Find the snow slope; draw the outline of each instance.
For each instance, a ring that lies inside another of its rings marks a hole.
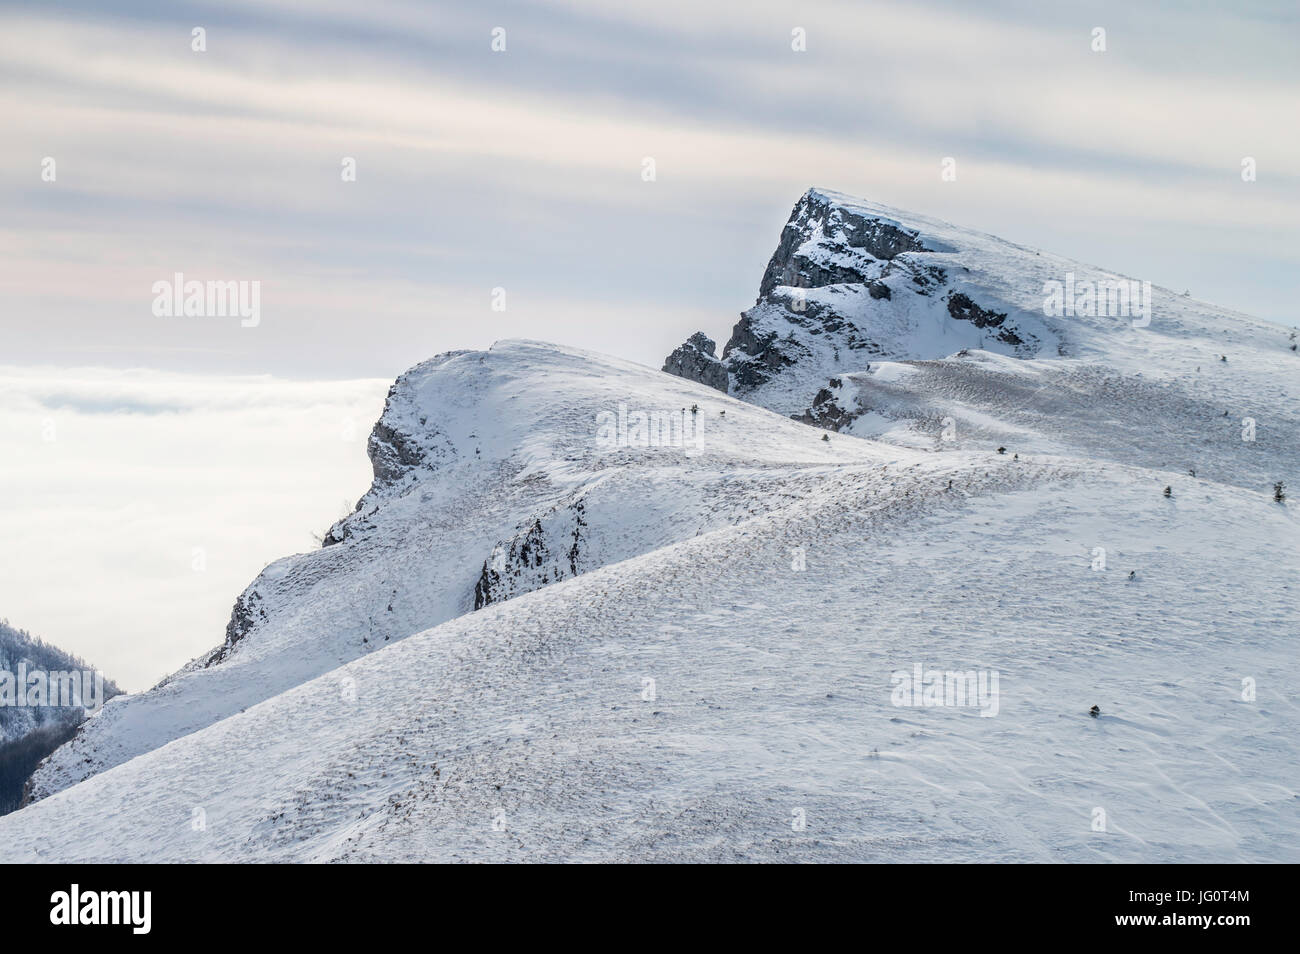
[[[669,359],[675,376],[573,349],[519,341],[434,358],[398,378],[370,444],[376,483],[321,550],[273,563],[239,598],[224,645],[148,693],[117,699],[36,773],[29,806],[0,821],[0,860],[435,860],[1298,861],[1300,709],[1292,697],[1300,545],[1292,502],[1272,499],[1275,480],[1296,487],[1295,361],[1283,330],[1156,289],[1151,323],[1043,316],[1040,284],[1066,271],[1086,277],[1097,270],[931,220],[813,189],[799,204],[723,359],[698,335]],[[898,705],[897,679],[917,667],[997,677],[994,707]],[[700,432],[683,446],[611,446],[599,422],[644,411],[687,421]],[[813,309],[785,310],[801,291]]]
[[[1175,503],[1162,499],[1144,472],[1115,475],[991,459],[975,468],[946,469],[939,461],[830,473],[817,497],[492,606],[393,645],[0,820],[4,860],[746,860],[1295,861],[1297,705],[1288,698],[1294,656],[1295,518],[1269,500],[1190,481]],[[1001,672],[999,714],[983,719],[974,709],[893,707],[889,674],[922,665]],[[1090,570],[1090,550],[1100,540],[1114,553],[1108,572]],[[791,572],[789,546],[808,545],[807,571]],[[1242,676],[1257,679],[1258,701],[1241,701]],[[1097,808],[1106,812],[1107,832],[1091,830]],[[795,810],[803,809],[806,829],[791,830]],[[644,679],[655,679],[655,699],[644,700]],[[1269,552],[1263,538],[1290,542]]]
[[[498,598],[526,591],[571,570],[570,550],[579,572],[616,562],[802,498],[816,489],[825,466],[899,458],[899,451],[848,440],[831,449],[810,429],[641,366],[539,343],[502,342],[488,352],[441,355],[405,373],[395,385],[369,444],[376,480],[353,514],[330,531],[331,545],[268,566],[238,599],[224,645],[144,694],[117,698],[83,733],[40,768],[29,786],[35,800],[217,721],[398,640],[475,609],[475,584],[499,561]],[[602,448],[596,443],[596,416],[625,405],[631,410],[678,412],[699,403],[700,447]],[[548,548],[565,559],[525,565],[517,542],[537,523],[564,525]],[[576,507],[586,525],[575,548],[572,531]]]

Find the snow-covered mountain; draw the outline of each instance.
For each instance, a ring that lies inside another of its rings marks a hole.
[[[721,356],[697,334],[657,370],[573,349],[519,340],[433,358],[398,378],[369,443],[375,484],[319,550],[274,562],[238,598],[223,645],[147,693],[116,699],[33,776],[30,805],[0,822],[1,860],[1297,860],[1297,706],[1290,700],[1300,547],[1286,490],[1297,474],[1296,353],[1285,330],[1156,288],[1132,315],[1095,315],[1073,292],[1120,277],[932,220],[813,189],[799,201],[750,308]],[[925,686],[931,672],[971,673],[972,698],[938,695],[908,688],[919,668]],[[1074,314],[1044,314],[1044,287],[1068,282]]]
[[[756,304],[741,315],[719,359],[709,338],[697,334],[669,357],[663,369],[829,430],[931,450],[1005,445],[1012,453],[1068,453],[1198,475],[1262,491],[1295,472],[1300,423],[1294,398],[1300,372],[1295,332],[1121,275],[910,213],[813,188],[798,201],[763,276]],[[1253,441],[1241,440],[1246,418],[1254,422]]]
[[[35,775],[31,795],[36,799],[197,730],[399,640],[494,602],[769,511],[817,492],[821,468],[848,462],[876,464],[896,452],[859,441],[830,449],[812,430],[737,401],[728,401],[646,367],[539,343],[502,342],[488,352],[443,354],[410,370],[396,381],[368,444],[376,478],[351,516],[331,528],[321,550],[285,558],[267,567],[236,601],[224,644],[145,694],[121,698]],[[610,413],[617,429],[620,407],[632,414],[676,415],[679,437],[683,417],[699,439],[680,447],[602,447],[596,418]],[[702,395],[708,402],[693,414],[689,410]]]
[[[0,619],[0,815],[19,806],[27,778],[42,760],[71,737],[76,728],[106,700],[121,693],[115,683],[101,675],[98,682],[92,675],[88,681],[83,675],[94,671],[86,661]],[[65,689],[71,694],[71,698],[62,697]]]

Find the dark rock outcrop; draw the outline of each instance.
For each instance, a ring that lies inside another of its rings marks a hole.
[[[839,431],[863,413],[863,408],[856,406],[857,402],[846,399],[843,394],[843,381],[839,378],[832,378],[828,383],[828,387],[820,389],[815,396],[812,405],[800,415],[791,415],[796,420],[828,430]]]
[[[267,618],[261,594],[251,586],[236,599],[226,630],[225,640],[221,646],[211,651],[202,662],[204,668],[217,664],[227,659],[235,647],[255,626],[259,621]]]
[[[474,610],[479,609],[578,575],[584,570],[587,527],[584,501],[578,496],[569,503],[558,507],[522,526],[514,536],[497,544],[492,554],[484,563],[474,589]]]
[[[725,393],[729,390],[728,370],[716,356],[716,343],[701,332],[697,332],[666,359],[662,371],[700,383]]]
[[[763,274],[756,303],[739,317],[718,361],[713,357],[712,342],[698,334],[670,355],[663,370],[722,389],[718,382],[729,381],[731,394],[822,427],[843,427],[858,410],[842,407],[836,410],[816,382],[864,369],[869,360],[936,360],[953,351],[953,340],[1023,357],[1039,352],[1041,339],[1027,327],[1038,328],[1021,309],[989,307],[1002,303],[994,292],[980,305],[983,291],[963,259],[963,253],[938,231],[933,234],[902,224],[893,212],[843,196],[811,189],[796,204]]]
[[[916,231],[904,228],[895,223],[849,210],[813,189],[799,200],[782,232],[781,239],[764,272],[759,291],[760,300],[779,286],[813,288],[842,283],[866,284],[873,276],[866,273],[873,262],[888,262],[905,251],[927,251]],[[846,263],[859,261],[866,269]]]
[[[977,327],[982,329],[989,328],[998,330],[998,339],[1017,347],[1023,345],[1023,340],[1011,329],[1002,327],[1007,317],[1007,313],[982,308],[963,293],[955,292],[948,299],[948,314],[956,320],[969,321]]]

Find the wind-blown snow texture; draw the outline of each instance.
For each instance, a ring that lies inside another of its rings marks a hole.
[[[434,358],[398,378],[370,444],[376,483],[321,550],[272,563],[239,599],[223,646],[145,694],[117,698],[36,773],[29,806],[0,821],[1,860],[436,860],[1297,861],[1299,708],[1292,698],[1299,548],[1292,505],[1273,500],[1273,482],[1296,477],[1295,354],[1285,330],[1156,289],[1150,326],[1113,318],[1044,318],[1042,283],[1104,272],[941,223],[815,190],[803,197],[722,359],[703,335],[674,352],[671,375],[573,349],[520,340]],[[914,668],[998,672],[998,709],[895,707],[890,674]],[[684,413],[700,426],[698,446],[612,447],[598,439],[598,414]],[[1242,417],[1256,420],[1255,441],[1242,441]]]

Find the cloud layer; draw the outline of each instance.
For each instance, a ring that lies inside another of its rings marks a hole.
[[[370,483],[364,440],[382,408],[388,380],[289,382],[263,376],[225,377],[153,372],[0,368],[0,524],[6,528],[0,554],[0,616],[98,665],[127,689],[140,690],[221,641],[234,599],[267,562],[315,546],[312,536],[348,510]]]

